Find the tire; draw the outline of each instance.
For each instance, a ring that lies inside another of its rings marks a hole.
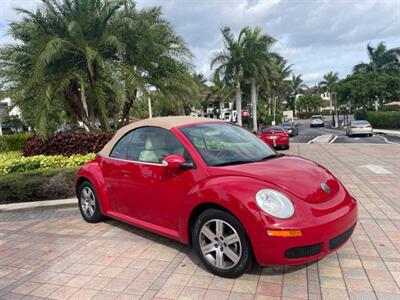
[[[89,181],[84,181],[78,188],[78,198],[79,208],[82,216],[84,220],[90,223],[97,223],[103,220],[104,216],[101,214],[100,207],[97,195],[95,190],[93,186]],[[87,209],[83,208],[87,206]]]
[[[372,137],[374,135],[372,134],[368,134],[369,137]]]
[[[201,214],[196,220],[193,227],[192,234],[193,247],[207,269],[212,273],[221,277],[234,278],[239,277],[251,267],[253,260],[253,255],[249,239],[245,230],[239,221],[229,213],[218,209],[208,209]],[[223,239],[219,238],[222,235],[217,235],[217,224],[220,224]],[[230,244],[225,243],[228,236],[234,241]],[[202,247],[207,250],[203,252]],[[203,253],[207,251],[209,253]],[[208,245],[211,247],[206,247]]]

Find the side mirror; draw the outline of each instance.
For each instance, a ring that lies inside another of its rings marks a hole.
[[[177,154],[173,154],[165,157],[162,162],[162,166],[172,169],[180,169],[193,168],[193,163],[191,162],[187,162],[183,156]]]

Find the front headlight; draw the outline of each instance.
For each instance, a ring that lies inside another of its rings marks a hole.
[[[275,190],[269,189],[262,189],[257,192],[256,197],[256,201],[258,205],[263,211],[272,216],[277,218],[286,219],[291,217],[294,213],[294,208],[293,204],[289,198],[283,194]]]

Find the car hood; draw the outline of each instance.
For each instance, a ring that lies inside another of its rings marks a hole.
[[[266,161],[247,164],[242,164],[219,167],[210,167],[210,175],[219,176],[230,176],[228,175],[244,176],[258,179],[277,186],[291,193],[305,201],[311,203],[320,203],[330,199],[339,191],[340,184],[336,178],[327,170],[314,162],[295,156],[282,156],[282,157],[271,159]],[[329,188],[329,192],[324,191],[321,185],[326,184]]]

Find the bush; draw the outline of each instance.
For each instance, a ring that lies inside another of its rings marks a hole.
[[[94,133],[82,132],[66,132],[64,133],[58,133],[51,137],[45,140],[38,136],[35,136],[29,139],[23,150],[24,156],[45,155],[61,155],[70,156],[76,154],[86,154],[99,152],[112,137],[115,134],[111,132],[98,132]]]
[[[27,142],[32,136],[32,134],[20,133],[18,134],[14,134],[4,135],[0,137],[0,152],[17,151],[22,151]]]
[[[78,168],[69,168],[67,169],[38,170],[22,173],[9,174],[0,176],[0,204],[42,200],[47,200],[67,198],[74,195],[74,178]]]
[[[381,129],[400,129],[400,112],[377,111],[356,111],[354,114],[354,118],[357,120],[364,119],[368,120],[372,125],[373,127]]]
[[[8,152],[0,154],[0,174],[7,174],[11,173],[24,172],[41,169],[50,169],[63,168],[78,167],[91,160],[95,158],[95,154],[93,153],[82,155],[73,155],[69,157],[64,156],[60,155],[48,156],[40,155],[28,157],[23,157],[20,153],[16,152]]]

